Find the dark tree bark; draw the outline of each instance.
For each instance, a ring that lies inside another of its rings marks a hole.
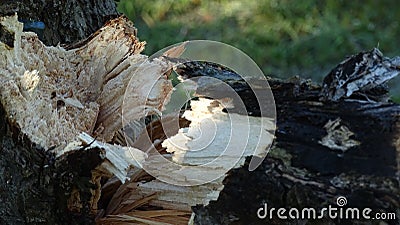
[[[92,1],[82,0],[68,0],[64,1],[42,0],[2,0],[0,6],[0,16],[11,15],[17,13],[20,20],[26,23],[36,21],[40,21],[44,23],[45,27],[41,32],[44,32],[40,36],[46,45],[71,44],[86,38],[104,25],[104,23],[110,19],[115,18],[118,14],[116,8],[116,4],[114,0],[107,0],[103,1],[97,0]]]
[[[46,153],[41,147],[34,144],[26,137],[22,135],[18,129],[6,119],[3,108],[0,105],[0,152],[1,156],[0,165],[0,224],[94,224],[94,215],[90,213],[90,196],[81,195],[84,210],[80,212],[71,211],[71,207],[69,207],[68,199],[73,192],[72,188],[79,188],[82,193],[90,194],[90,189],[94,189],[93,185],[90,181],[90,172],[102,161],[97,157],[99,149],[92,149],[89,151],[81,151],[62,159],[55,161],[54,156],[50,153]],[[77,163],[84,166],[78,168],[74,168]]]
[[[265,203],[271,208],[295,208],[300,209],[310,207],[319,208],[331,206],[336,207],[336,198],[343,195],[348,201],[346,207],[371,208],[375,212],[387,212],[396,214],[396,219],[384,220],[387,224],[399,224],[400,193],[399,184],[399,125],[400,105],[392,103],[368,102],[349,99],[337,102],[320,102],[321,88],[305,81],[287,82],[269,80],[273,92],[277,108],[277,127],[275,143],[260,167],[252,172],[247,171],[248,165],[241,168],[233,170],[224,182],[225,186],[219,197],[218,201],[212,202],[206,207],[200,206],[194,207],[197,224],[377,224],[382,220],[355,220],[333,219],[326,218],[322,220],[280,220],[275,213],[273,219],[258,219],[256,212]],[[330,131],[323,127],[330,121],[337,121],[340,117],[340,126],[346,126],[353,134],[351,138],[357,140],[360,144],[345,151],[331,149],[320,144]],[[239,92],[248,109],[253,112],[257,112],[257,101],[247,89]]]

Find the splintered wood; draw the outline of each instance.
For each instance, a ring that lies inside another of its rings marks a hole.
[[[133,74],[140,65],[144,64],[148,67],[161,71],[166,69],[161,63],[153,64],[146,61],[147,57],[139,54],[144,48],[144,42],[140,42],[136,37],[136,30],[131,22],[122,17],[111,21],[76,48],[67,50],[62,47],[46,47],[33,32],[22,32],[22,23],[17,22],[17,15],[10,17],[5,17],[0,19],[1,26],[14,35],[12,46],[0,42],[0,99],[9,119],[33,142],[46,149],[55,148],[54,152],[58,155],[66,152],[67,145],[75,141],[79,142],[74,146],[78,149],[85,144],[78,136],[85,132],[100,141],[109,142],[122,127],[121,114],[121,109],[126,88]],[[165,96],[172,87],[166,76],[153,77],[149,75],[147,79],[159,79],[161,91],[149,96],[142,96],[142,103],[147,97],[159,100],[152,105],[160,109]],[[131,83],[147,82],[148,80],[139,77]],[[111,147],[104,145],[105,150],[112,152]],[[134,106],[129,110],[138,110]],[[136,96],[142,93],[131,93]],[[73,150],[70,145],[67,150]]]
[[[261,156],[273,139],[273,135],[267,131],[274,129],[274,123],[267,119],[261,127],[261,118],[232,114],[228,115],[222,111],[223,107],[211,100],[202,98],[193,102],[191,111],[187,111],[183,116],[187,127],[173,130],[176,135],[159,135],[158,144],[174,163],[189,165],[204,165],[199,172],[179,170],[169,167],[145,149],[141,149],[139,144],[134,147],[121,146],[116,144],[132,144],[140,135],[131,137],[126,143],[123,136],[122,112],[131,120],[143,120],[145,116],[162,111],[164,105],[169,99],[173,87],[168,77],[171,65],[161,57],[154,60],[147,60],[147,56],[140,54],[145,45],[136,38],[136,30],[131,22],[123,17],[112,20],[86,40],[66,49],[60,46],[54,47],[45,46],[33,32],[22,32],[23,24],[19,23],[16,16],[0,18],[0,27],[9,33],[8,40],[0,39],[0,102],[4,108],[9,122],[19,129],[30,141],[55,154],[57,158],[75,151],[93,148],[103,149],[105,154],[99,156],[104,162],[92,172],[92,181],[98,187],[92,194],[92,211],[97,209],[97,202],[102,201],[104,208],[98,210],[97,223],[102,224],[187,224],[191,215],[191,207],[199,204],[206,205],[212,200],[216,200],[223,187],[222,181],[230,169],[242,166],[246,156],[257,155]],[[214,142],[201,151],[197,152],[189,150],[203,148],[200,130],[215,126]],[[144,172],[143,168],[158,172],[155,177],[165,176],[181,186],[165,183]],[[256,137],[249,136],[252,130],[246,131],[244,137],[239,131],[231,138],[231,130],[241,130],[244,125],[260,131]],[[184,44],[166,52],[164,56],[177,57],[185,50]],[[184,184],[191,179],[203,181],[204,185],[190,186]],[[146,133],[148,128],[138,126],[133,128],[135,134]],[[209,159],[220,157],[214,164],[206,165]],[[248,137],[250,145],[243,148],[242,141]],[[232,165],[228,163],[231,158],[237,159]],[[100,180],[105,177],[109,178],[105,184]],[[231,125],[232,116],[237,123]],[[228,149],[226,154],[222,152],[227,145]],[[252,137],[261,141],[251,141]]]
[[[34,33],[22,32],[22,24],[17,21],[17,16],[2,18],[0,22],[14,34],[14,48],[0,42],[0,66],[1,102],[12,119],[31,140],[45,148],[66,144],[74,139],[82,132],[97,136],[101,140],[110,141],[118,130],[122,128],[121,116],[121,107],[126,87],[128,83],[138,66],[145,62],[147,57],[139,54],[144,48],[144,42],[140,42],[136,37],[136,30],[131,23],[124,18],[120,18],[110,22],[86,40],[82,46],[69,50],[59,47],[48,47],[43,45]],[[171,85],[165,77],[161,77],[163,88],[167,93]],[[158,96],[149,96],[153,99],[164,99],[165,93],[158,92]],[[162,65],[149,63],[148,67],[160,68],[162,71]],[[146,79],[138,78],[138,82],[146,82]]]
[[[152,210],[148,209],[144,211],[154,211],[153,215],[164,214],[158,209],[173,210],[181,213],[190,212],[192,206],[201,205],[208,205],[210,201],[217,200],[220,192],[224,188],[223,181],[230,169],[241,167],[244,163],[245,157],[253,155],[261,156],[265,153],[265,149],[272,143],[273,135],[267,131],[274,129],[274,123],[271,119],[256,117],[250,117],[243,115],[223,113],[223,107],[217,100],[201,98],[191,102],[192,110],[184,112],[183,117],[191,122],[189,126],[180,129],[175,136],[162,138],[162,145],[171,156],[171,160],[176,163],[175,166],[167,163],[158,154],[150,154],[142,166],[154,176],[168,182],[163,182],[159,180],[138,180],[140,171],[133,172],[134,179],[118,187],[105,212],[105,218],[99,220],[99,224],[113,224],[119,218],[135,223],[154,221],[162,221],[166,222],[164,217],[146,218],[143,209],[139,210],[142,205],[156,207]],[[188,222],[181,223],[177,220],[174,224],[185,224]],[[109,181],[108,185],[113,185],[114,181]],[[249,129],[247,134],[244,128]],[[187,165],[182,168],[178,165]],[[214,126],[215,130],[209,126]],[[261,122],[262,118],[266,121]],[[243,135],[250,136],[247,138]]]

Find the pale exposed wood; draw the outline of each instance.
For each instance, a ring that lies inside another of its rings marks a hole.
[[[2,87],[1,92],[1,102],[4,106],[7,114],[22,130],[31,140],[47,149],[53,146],[64,145],[73,140],[81,132],[85,132],[105,141],[110,141],[118,130],[122,128],[121,111],[125,91],[128,84],[138,67],[144,63],[146,67],[158,71],[165,70],[162,64],[145,61],[147,57],[139,54],[144,49],[144,43],[137,40],[134,25],[123,17],[111,21],[102,29],[91,36],[84,45],[76,49],[66,50],[61,47],[46,47],[40,42],[35,34],[22,32],[22,24],[17,21],[17,16],[1,18],[1,24],[15,34],[14,47],[12,48],[3,43],[0,44],[0,83]],[[161,105],[172,84],[160,72],[141,77],[134,77],[130,85],[147,87],[148,80],[158,81],[160,92],[146,93],[132,91],[132,96],[143,99],[138,103],[142,104],[147,99],[151,99],[153,104],[157,106]],[[135,106],[125,110],[138,110]],[[49,133],[58,135],[48,135]]]
[[[191,110],[184,113],[183,117],[191,122],[189,127],[180,129],[177,134],[163,141],[162,145],[171,156],[150,155],[142,166],[148,170],[154,171],[154,175],[162,180],[168,180],[183,186],[178,186],[156,180],[138,182],[134,180],[121,186],[112,199],[106,214],[106,218],[113,218],[113,215],[127,215],[126,205],[129,201],[133,206],[138,202],[148,201],[147,205],[169,209],[191,212],[191,207],[198,205],[208,205],[210,201],[217,200],[220,192],[224,186],[222,182],[230,169],[242,167],[246,156],[257,155],[261,156],[265,153],[265,149],[272,143],[273,135],[267,131],[274,129],[274,123],[269,118],[251,117],[235,114],[227,114],[222,111],[224,107],[218,101],[201,98],[191,102]],[[180,165],[192,165],[186,170],[166,163],[162,157],[169,157],[176,163]],[[250,136],[245,146],[234,141],[243,141],[244,136]],[[229,140],[235,142],[228,148],[231,150],[225,151]],[[205,148],[201,144],[208,143],[211,139],[212,143]],[[207,163],[219,157],[217,163]],[[194,183],[205,183],[202,185],[189,186]],[[215,134],[208,125],[214,125]],[[198,133],[199,131],[208,132],[212,137],[204,133]],[[164,129],[168,129],[170,124],[166,123]],[[232,130],[234,135],[230,137]],[[205,165],[195,168],[194,166]],[[266,120],[261,123],[261,119]],[[193,151],[197,149],[202,151]]]

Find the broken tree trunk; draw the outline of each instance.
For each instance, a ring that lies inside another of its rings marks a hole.
[[[355,99],[345,99],[341,101],[321,101],[321,87],[297,78],[285,81],[269,80],[273,92],[277,109],[277,126],[275,143],[261,167],[249,173],[247,164],[239,169],[232,170],[224,182],[224,188],[221,192],[217,201],[213,201],[207,206],[193,207],[196,214],[195,223],[200,224],[392,224],[398,224],[400,210],[399,167],[400,157],[399,148],[400,106],[392,102],[377,102],[360,100],[356,94]],[[291,219],[283,220],[277,216],[276,212],[266,212],[266,218],[260,219],[257,215],[258,210],[266,205],[270,208],[295,208],[299,210],[311,207],[318,209],[330,206],[340,208],[335,201],[342,196],[347,198],[347,207],[370,208],[375,212],[391,213],[392,219],[378,220],[327,218],[315,220],[309,219]],[[257,114],[257,102],[245,85],[238,93],[244,101],[248,110]],[[184,68],[183,72],[214,76],[212,72],[197,68]],[[338,67],[353,66],[349,63]]]
[[[2,33],[7,33],[0,42],[0,79],[1,87],[0,91],[2,123],[2,201],[0,213],[2,222],[9,224],[24,222],[34,224],[38,223],[49,224],[87,224],[94,221],[97,210],[97,202],[100,196],[101,178],[112,174],[125,181],[128,169],[132,166],[140,167],[138,163],[145,158],[145,153],[134,148],[124,147],[107,144],[123,126],[120,116],[124,93],[132,74],[140,64],[162,72],[164,65],[145,63],[146,56],[138,54],[143,50],[144,43],[137,41],[135,27],[125,18],[119,18],[111,21],[101,30],[90,37],[82,46],[69,50],[59,47],[48,47],[39,41],[35,33],[22,33],[22,26],[15,15],[10,17],[2,17],[0,21]],[[154,84],[165,91],[145,95],[140,93],[140,89],[131,94],[139,97],[138,104],[147,101],[147,98],[156,99],[151,107],[161,107],[161,102],[171,85],[163,77],[157,78],[148,77],[149,81],[160,80]],[[140,77],[137,83],[148,81]],[[132,106],[131,110],[138,110]]]
[[[399,105],[391,103],[344,102],[324,104],[318,101],[319,87],[314,87],[309,84],[270,81],[276,102],[278,119],[275,143],[261,167],[250,173],[245,166],[231,172],[224,182],[225,187],[220,194],[218,201],[212,202],[206,207],[199,206],[194,209],[196,213],[196,221],[200,224],[320,224],[376,224],[378,221],[328,219],[324,220],[299,220],[283,221],[276,216],[262,220],[257,217],[257,211],[265,202],[270,207],[280,207],[300,209],[310,207],[321,208],[330,205],[337,207],[336,200],[339,196],[345,196],[348,201],[347,207],[371,208],[377,211],[395,213],[397,219],[399,214],[400,193],[399,186],[399,119],[400,109]],[[333,146],[344,146],[350,143],[357,143],[345,152]],[[336,135],[341,136],[337,142],[330,143],[326,140],[334,141],[335,137],[326,137],[330,135]],[[386,220],[387,224],[398,224],[398,219]]]
[[[375,210],[398,213],[399,203],[398,173],[399,169],[399,106],[391,103],[364,101],[320,101],[321,87],[299,80],[287,81],[269,80],[275,97],[278,119],[275,143],[268,156],[257,170],[249,172],[246,166],[229,171],[228,176],[200,186],[188,187],[170,185],[156,180],[141,169],[146,166],[159,165],[141,146],[125,147],[128,141],[121,137],[123,126],[121,118],[123,99],[127,88],[134,103],[129,108],[133,114],[146,106],[160,111],[172,85],[168,78],[169,63],[161,60],[146,61],[146,56],[140,54],[144,44],[137,40],[135,27],[124,18],[112,20],[86,40],[68,50],[58,47],[46,47],[37,38],[35,34],[22,32],[22,24],[18,23],[16,16],[2,18],[0,22],[2,31],[6,33],[0,41],[0,84],[0,139],[1,143],[0,212],[0,222],[6,224],[90,224],[96,221],[100,224],[161,224],[187,224],[192,211],[196,212],[192,221],[198,224],[257,224],[274,223],[309,224],[313,223],[336,224],[358,222],[327,218],[319,221],[283,221],[276,218],[267,221],[257,218],[257,211],[265,202],[271,207],[323,207],[329,204],[334,205],[338,196],[345,196],[350,207],[369,207]],[[159,152],[171,150],[164,133],[158,126],[158,121],[151,121],[146,130],[154,131],[151,139]],[[254,115],[259,115],[257,103],[251,91],[244,86],[236,90],[246,104],[246,108]],[[200,68],[188,63],[186,68],[181,68],[182,73],[212,76],[212,66],[206,65]],[[203,100],[198,103],[206,103],[205,108],[215,107],[210,112],[199,107],[199,112],[223,117],[221,109],[215,106],[215,102]],[[179,127],[196,126],[197,121],[189,116],[178,120]],[[153,69],[154,73],[133,77],[139,65]],[[157,91],[148,93],[148,83],[155,84]],[[397,224],[398,220],[385,220],[389,224]],[[151,98],[151,106],[145,102]],[[216,73],[227,72],[219,69]],[[372,221],[360,221],[364,224]]]

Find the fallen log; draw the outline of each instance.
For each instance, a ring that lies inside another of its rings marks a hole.
[[[400,106],[387,100],[387,90],[380,88],[380,95],[367,89],[363,94],[356,90],[363,90],[360,86],[346,97],[340,100],[336,95],[331,95],[332,99],[326,99],[325,93],[339,93],[333,88],[342,89],[342,87],[327,84],[323,86],[315,85],[311,81],[295,78],[285,81],[269,80],[275,99],[277,110],[277,126],[275,142],[262,166],[251,172],[247,171],[248,164],[241,168],[232,170],[224,181],[224,188],[221,192],[217,201],[211,201],[208,206],[199,206],[192,208],[196,214],[195,224],[349,224],[398,224],[400,195],[399,184],[399,139],[399,120]],[[288,210],[294,208],[299,210],[314,207],[317,211],[330,206],[341,208],[336,201],[344,196],[347,200],[345,207],[358,209],[371,208],[374,213],[388,213],[393,217],[384,219],[354,219],[343,217],[330,217],[326,216],[322,219],[302,218],[284,220],[277,216],[276,209],[281,207]],[[361,81],[359,74],[366,74],[366,77],[379,77],[365,80],[364,84],[371,84],[377,80],[395,76],[399,73],[398,66],[391,66],[386,68],[387,64],[380,64],[382,55],[368,63],[374,67],[372,75],[368,73],[370,68],[363,66],[364,72],[360,68],[360,64],[353,59],[367,60],[364,55],[372,55],[378,50],[374,49],[370,52],[360,53],[344,61],[328,75],[325,82],[333,75],[341,74],[344,78],[348,78],[342,69],[353,72],[355,67],[359,69],[358,73],[354,73]],[[248,110],[257,114],[256,100],[243,85],[238,92],[246,104]],[[192,64],[190,68],[183,68],[183,73],[216,76]],[[267,217],[261,218],[256,214],[261,207]],[[392,59],[382,58],[396,65],[398,57]],[[382,101],[372,101],[371,95]],[[267,207],[274,208],[275,212],[267,211]]]
[[[127,89],[133,91],[131,96],[137,104],[130,107],[133,115],[144,106],[161,110],[172,86],[168,78],[170,67],[168,60],[146,61],[146,56],[140,54],[144,45],[137,40],[134,26],[124,18],[112,20],[86,40],[68,50],[58,47],[45,47],[34,33],[22,33],[22,24],[18,23],[16,16],[1,18],[1,28],[9,34],[1,42],[0,82],[2,86],[0,93],[0,124],[2,157],[0,161],[2,166],[1,186],[2,194],[1,222],[7,224],[90,224],[96,221],[100,224],[149,223],[187,224],[189,220],[197,224],[257,224],[270,223],[281,224],[282,220],[276,218],[266,221],[257,217],[257,211],[266,203],[272,207],[321,207],[334,204],[338,196],[345,196],[348,200],[348,206],[367,207],[382,211],[399,213],[399,186],[398,182],[399,160],[399,105],[389,102],[377,102],[346,98],[339,101],[321,98],[321,87],[300,79],[288,81],[269,80],[275,98],[278,118],[275,142],[268,156],[257,170],[249,172],[246,165],[228,172],[228,177],[224,177],[202,186],[184,187],[167,184],[159,181],[143,171],[143,167],[159,165],[141,146],[127,147],[129,140],[124,138],[124,128],[120,117],[124,95]],[[259,110],[253,92],[240,81],[234,83],[235,89],[252,115],[259,115]],[[215,76],[212,65],[205,64],[199,68],[194,65],[187,63],[179,67],[180,72],[188,77],[197,74],[204,76]],[[161,128],[150,137],[157,151],[180,152],[168,146],[168,140]],[[141,76],[130,86],[131,76],[143,64],[154,71],[153,76]],[[206,103],[214,110],[191,111],[222,116],[223,110],[211,101]],[[189,116],[178,120],[179,127],[195,126]],[[156,131],[158,120],[149,122],[144,131]],[[333,224],[350,223],[344,220],[324,218],[323,222]],[[158,91],[149,96],[148,83],[155,83]],[[314,221],[301,220],[287,222],[293,224],[306,224]],[[386,224],[396,224],[397,220],[386,219]],[[157,100],[150,105],[145,105],[148,98]],[[370,221],[349,221],[353,223],[365,223]],[[179,57],[178,52],[167,57]],[[224,73],[227,71],[218,69],[216,73]],[[267,133],[265,139],[273,139]]]

